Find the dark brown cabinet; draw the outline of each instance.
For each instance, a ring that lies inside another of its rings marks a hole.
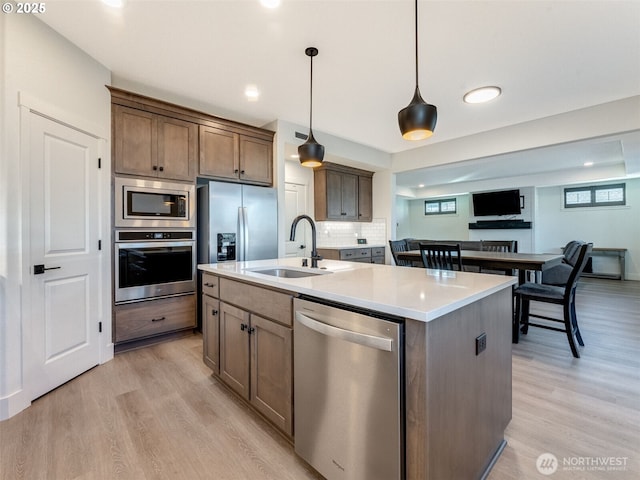
[[[293,434],[292,371],[293,352],[292,309],[292,295],[238,282],[205,273],[203,277],[203,323],[204,361],[222,381],[246,400],[253,407],[289,436]]]
[[[323,165],[314,169],[315,220],[320,221],[330,220],[337,221],[372,221],[372,179],[373,173],[361,170],[325,162]]]
[[[114,343],[122,344],[182,330],[192,329],[196,327],[196,294],[117,305],[114,308]]]
[[[200,149],[199,176],[258,184],[271,185],[273,180],[272,140],[253,137],[221,128],[201,125],[199,135]]]
[[[203,362],[213,370],[215,374],[219,374],[220,370],[219,365],[219,361],[220,357],[219,352],[220,345],[219,334],[219,325],[220,311],[218,287],[219,280],[218,277],[205,273],[202,277],[202,324],[203,346]]]
[[[353,248],[318,248],[318,254],[322,256],[324,259],[333,260],[351,261],[355,262],[383,264],[385,263],[385,247],[355,247]]]
[[[193,181],[195,177],[195,172],[197,149],[197,124],[121,105],[113,105],[114,145],[114,173],[178,180]]]

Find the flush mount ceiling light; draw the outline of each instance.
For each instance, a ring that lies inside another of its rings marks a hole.
[[[498,97],[501,93],[501,89],[496,86],[487,86],[485,87],[481,87],[470,91],[464,95],[463,99],[465,103],[473,104],[484,103],[492,100]]]
[[[247,85],[244,92],[246,97],[248,101],[257,101],[259,96],[259,91],[256,85]]]
[[[260,2],[264,7],[273,9],[278,7],[280,4],[280,0],[260,0]]]
[[[436,125],[437,119],[437,108],[433,105],[426,103],[421,96],[418,84],[418,1],[415,0],[415,90],[413,98],[408,106],[398,112],[398,119],[400,130],[404,139],[409,140],[420,140],[428,138],[432,135]]]
[[[312,96],[313,74],[313,57],[318,54],[318,49],[314,47],[309,47],[305,49],[305,54],[310,57],[310,109],[309,134],[306,142],[298,147],[299,160],[302,166],[309,167],[316,167],[322,165],[324,154],[324,146],[318,144],[313,135],[312,128]]]
[[[124,6],[125,0],[102,0],[103,3],[111,7],[116,8],[121,8]]]

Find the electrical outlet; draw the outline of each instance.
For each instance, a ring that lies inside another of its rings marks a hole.
[[[475,341],[476,349],[476,355],[480,355],[479,354],[486,349],[486,333],[482,333],[482,334],[477,337],[476,337]]]

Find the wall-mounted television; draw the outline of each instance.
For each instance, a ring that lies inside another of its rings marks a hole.
[[[510,215],[521,214],[520,193],[518,189],[513,190],[498,191],[492,192],[476,193],[472,194],[474,216]]]

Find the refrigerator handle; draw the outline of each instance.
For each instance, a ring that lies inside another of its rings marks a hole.
[[[238,226],[238,236],[236,244],[236,253],[237,261],[244,261],[244,234],[245,228],[244,221],[243,208],[238,206],[237,220]]]
[[[249,234],[248,224],[247,211],[246,207],[240,207],[239,209],[240,235],[241,239],[240,252],[240,261],[247,261],[248,248]]]

